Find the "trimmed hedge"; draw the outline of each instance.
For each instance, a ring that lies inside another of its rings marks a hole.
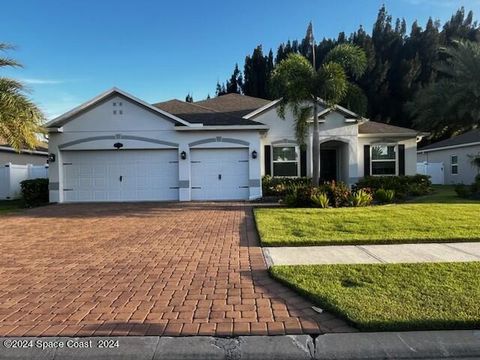
[[[274,177],[267,175],[262,178],[262,190],[264,196],[277,196],[282,197],[286,195],[295,187],[303,187],[311,185],[311,178],[302,177],[300,178]]]
[[[44,178],[36,178],[38,179],[25,180],[21,182],[21,190],[24,203],[26,207],[32,207],[41,205],[49,203],[49,192],[48,188],[49,180]]]

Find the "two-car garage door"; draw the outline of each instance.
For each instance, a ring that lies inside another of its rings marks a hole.
[[[97,151],[64,151],[63,156],[64,186],[64,199],[69,202],[88,201],[163,201],[179,199],[178,180],[178,150],[131,150]]]
[[[178,149],[170,150],[126,150],[84,151],[63,151],[63,157],[64,201],[70,202],[127,201],[174,201],[179,200],[179,170]],[[228,149],[192,149],[190,153],[190,172],[191,200],[244,200],[249,198],[249,164],[248,149],[230,148]]]

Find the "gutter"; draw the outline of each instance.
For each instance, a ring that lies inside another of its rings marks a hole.
[[[177,131],[206,131],[211,130],[215,131],[222,130],[269,130],[269,127],[265,125],[236,125],[238,126],[232,125],[224,125],[220,126],[204,126],[199,128],[195,128],[183,126],[176,126],[175,129]]]
[[[0,146],[0,151],[10,152],[14,153],[27,154],[37,155],[48,156],[48,152],[35,150],[29,150],[23,149],[19,152],[10,147],[8,147]]]

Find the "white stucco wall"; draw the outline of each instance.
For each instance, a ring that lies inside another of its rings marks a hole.
[[[248,148],[250,155],[254,150],[261,154],[260,134],[258,130],[224,131],[177,131],[170,120],[152,112],[122,97],[114,97],[81,114],[63,126],[63,133],[51,133],[49,137],[49,152],[56,154],[56,162],[50,164],[50,202],[63,202],[63,182],[62,151],[71,150],[114,150],[113,143],[120,142],[124,145],[121,151],[131,149],[178,149],[178,154],[185,150],[188,159],[179,161],[180,201],[190,201],[190,148]],[[260,155],[255,159],[249,156],[250,199],[261,197]],[[190,147],[189,143],[207,139],[211,141]],[[117,115],[113,115],[113,110],[117,110]],[[119,115],[118,110],[122,110],[123,114]],[[117,105],[122,102],[122,106]]]
[[[352,183],[356,181],[358,169],[357,158],[358,125],[354,123],[345,122],[345,118],[341,113],[334,112],[327,115],[324,122],[320,123],[319,127],[320,133],[320,143],[333,140],[340,141],[347,144],[348,154],[348,164],[341,164],[348,167],[349,178],[348,182]],[[273,108],[255,117],[253,120],[260,122],[269,126],[270,130],[262,136],[262,149],[264,145],[283,144],[287,142],[297,143],[295,135],[295,122],[293,114],[289,109],[286,110],[285,119],[279,117],[276,109]],[[312,176],[312,161],[311,150],[313,134],[313,125],[311,125],[306,141],[307,145],[307,176]],[[262,176],[265,174],[264,155],[262,150],[261,162],[261,170]],[[342,158],[346,158],[345,153]],[[319,111],[324,110],[321,107]]]
[[[471,155],[480,155],[480,145],[474,145],[472,146],[462,147],[426,152],[418,151],[418,162],[423,162],[438,163],[443,162],[444,168],[445,184],[459,184],[457,183],[469,184],[473,183],[476,175],[479,174],[479,168],[471,164]],[[458,157],[458,174],[452,174],[451,169],[451,156],[455,156],[454,155]]]

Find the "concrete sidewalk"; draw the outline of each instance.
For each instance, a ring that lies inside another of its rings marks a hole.
[[[480,243],[476,242],[468,242],[463,243],[439,243],[417,244],[369,245],[343,246],[317,246],[295,247],[267,247],[263,248],[264,255],[269,266],[278,265],[297,265],[330,264],[407,263],[432,262],[457,262],[480,261]]]

